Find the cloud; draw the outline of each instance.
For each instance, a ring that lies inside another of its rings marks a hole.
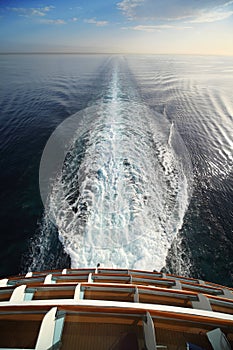
[[[94,24],[97,26],[104,26],[108,25],[109,22],[107,21],[98,21],[94,18],[90,19],[85,19],[84,21],[85,23]]]
[[[54,9],[54,6],[47,6],[43,7],[35,8],[31,8],[13,7],[9,7],[6,9],[17,13],[18,13],[19,16],[29,17],[34,16],[38,16],[42,17],[46,15],[47,13],[53,9]]]
[[[131,20],[132,19],[135,17],[135,13],[138,6],[139,8],[144,2],[144,0],[124,0],[118,3],[117,4],[118,9],[120,9],[127,18]]]
[[[166,20],[173,19],[173,20],[179,17],[186,18],[192,14],[191,11],[192,6],[190,6],[190,1],[184,0],[127,0],[123,0],[117,4],[118,9],[121,10],[122,14],[130,20],[155,20],[162,19]]]
[[[72,17],[70,21],[73,22],[77,22],[78,20],[78,18],[77,17],[73,17],[73,19]]]
[[[179,30],[192,29],[192,27],[188,26],[181,26],[167,25],[163,24],[165,25],[138,25],[134,27],[129,28],[131,29],[141,31],[152,32],[164,30],[170,29],[175,30]],[[125,27],[124,29],[126,29]]]
[[[141,21],[139,20],[156,21],[158,20],[163,21],[188,21],[194,23],[198,23],[211,22],[223,20],[231,16],[233,12],[233,8],[229,8],[233,5],[233,0],[206,0],[204,1],[198,0],[127,0],[123,0],[117,3],[117,7],[128,20],[134,20]]]
[[[219,21],[226,19],[233,15],[233,11],[224,12],[212,11],[214,12],[204,13],[199,16],[200,17],[194,18],[195,19],[189,21],[189,23],[207,23]]]
[[[65,20],[61,19],[43,19],[39,22],[45,24],[50,24],[61,25],[66,24]]]
[[[222,7],[226,7],[232,4],[233,4],[233,0],[229,1],[223,4]]]
[[[210,10],[205,10],[200,11],[200,14],[194,18],[188,21],[191,23],[209,23],[223,20],[228,18],[233,15],[233,10],[229,9],[226,8],[233,4],[233,1],[228,1],[228,2],[222,5],[223,6],[218,6]]]

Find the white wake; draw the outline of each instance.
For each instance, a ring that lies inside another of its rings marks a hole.
[[[72,120],[77,120],[77,129],[73,130],[72,142],[65,146],[64,161],[62,167],[53,184],[46,205],[47,216],[57,227],[60,238],[66,251],[71,257],[72,267],[91,266],[101,263],[105,266],[160,270],[164,266],[167,252],[178,231],[182,227],[183,218],[189,202],[190,180],[190,164],[185,163],[182,154],[186,150],[174,126],[169,123],[164,116],[153,112],[136,99],[129,98],[122,85],[122,75],[115,65],[110,81],[108,90],[103,98],[95,105],[72,117]],[[42,160],[43,170],[47,166]]]

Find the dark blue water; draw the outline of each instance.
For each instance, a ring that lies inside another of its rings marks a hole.
[[[111,57],[98,55],[1,55],[0,126],[1,143],[0,156],[1,172],[0,176],[1,224],[0,275],[16,274],[26,270],[72,266],[92,265],[100,261],[109,266],[142,267],[152,269],[156,268],[227,284],[232,286],[233,250],[233,203],[233,175],[232,170],[233,148],[232,132],[233,106],[232,94],[233,84],[233,59],[228,57],[144,56]],[[64,121],[68,121],[71,115],[79,121],[60,177],[54,183],[49,206],[44,210],[39,191],[39,169],[41,157],[47,141],[54,130]]]

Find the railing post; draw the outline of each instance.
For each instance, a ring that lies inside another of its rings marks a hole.
[[[6,277],[5,279],[1,279],[0,282],[0,287],[4,287],[8,285],[8,280]]]
[[[212,308],[209,300],[206,296],[202,294],[198,294],[198,300],[196,301],[192,301],[192,307],[198,309],[212,311]]]
[[[135,287],[134,296],[134,302],[140,303],[139,302],[139,296],[138,289],[139,288]]]
[[[223,291],[224,298],[225,297],[229,299],[233,299],[233,294],[230,290],[226,289],[221,290]]]
[[[13,292],[11,296],[10,301],[11,302],[16,303],[25,301],[24,300],[25,294],[25,290],[27,286],[25,285],[21,285],[17,287],[16,287]]]
[[[143,326],[144,334],[146,349],[149,350],[156,350],[156,341],[154,325],[152,318],[149,312],[147,311],[145,319],[147,319],[144,321],[143,319]]]
[[[89,273],[88,278],[88,283],[93,283],[92,277],[92,273]]]
[[[47,274],[44,280],[44,284],[52,284],[53,283],[52,278],[52,274],[48,274],[48,276]]]
[[[83,299],[83,294],[84,294],[82,290],[81,292],[81,284],[77,284],[76,288],[75,289],[74,296],[74,300],[77,301],[81,299]]]
[[[170,288],[175,289],[182,290],[182,285],[180,281],[176,280],[175,281],[175,282],[173,286]]]
[[[54,307],[47,312],[42,321],[42,322],[36,344],[35,350],[45,350],[51,348],[53,344],[54,333],[55,329],[55,323],[56,317],[57,307]]]
[[[30,271],[26,273],[28,274],[25,275],[26,278],[31,277],[33,276],[33,272]]]

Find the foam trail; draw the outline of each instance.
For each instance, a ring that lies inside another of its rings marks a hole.
[[[153,269],[161,269],[165,262],[168,249],[182,224],[185,211],[188,205],[191,175],[189,160],[181,155],[187,152],[180,138],[173,125],[168,122],[163,115],[155,113],[139,102],[131,86],[126,86],[126,79],[120,70],[119,66],[115,65],[110,80],[108,90],[101,101],[76,116],[80,122],[69,150],[65,158],[62,171],[53,185],[47,208],[48,215],[58,228],[59,236],[67,253],[71,256],[72,267],[92,266],[99,262],[106,266]]]
[[[168,140],[168,146],[170,146],[171,148],[172,136],[173,136],[174,122],[172,122],[170,128],[170,130]]]

